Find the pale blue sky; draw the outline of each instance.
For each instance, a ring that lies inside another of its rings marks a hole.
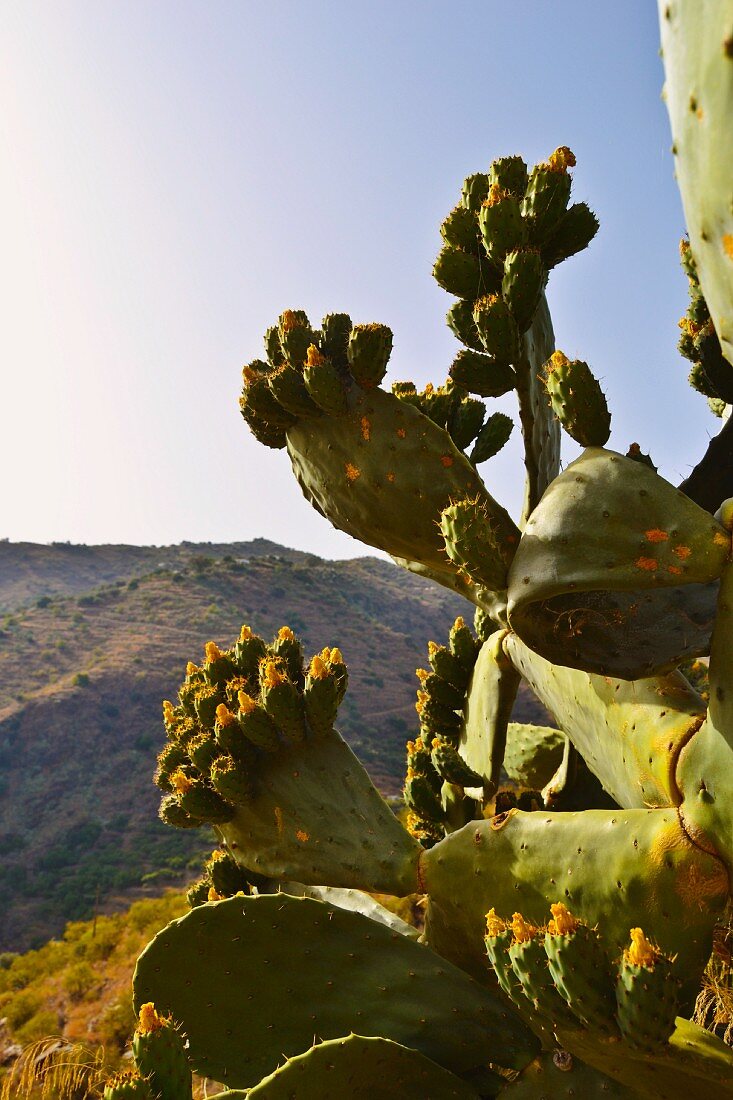
[[[621,0],[603,6],[580,0],[445,2],[325,0],[224,3],[154,0],[7,0],[0,13],[0,275],[3,382],[0,447],[3,476],[0,535],[13,539],[151,543],[264,536],[332,557],[364,552],[360,545],[334,532],[300,497],[285,454],[256,445],[238,415],[241,364],[261,353],[261,334],[284,307],[305,308],[315,322],[328,311],[347,310],[355,321],[385,321],[396,333],[390,380],[442,381],[458,346],[443,321],[451,300],[431,279],[440,221],[456,201],[462,179],[497,156],[520,151],[531,164],[564,143],[576,152],[575,197],[589,201],[602,223],[591,249],[552,274],[549,293],[558,345],[572,357],[586,358],[604,382],[614,417],[611,445],[623,451],[636,439],[672,481],[685,475],[719,425],[686,383],[687,366],[674,348],[687,293],[676,255],[684,220],[673,179],[654,0]],[[492,492],[517,513],[522,495],[518,441],[481,470]]]

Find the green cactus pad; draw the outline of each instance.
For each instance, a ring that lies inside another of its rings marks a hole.
[[[525,449],[525,497],[520,527],[523,527],[550,483],[556,478],[560,467],[560,428],[548,405],[540,374],[542,365],[553,351],[555,342],[549,310],[543,294],[530,328],[521,337],[519,359],[515,365],[517,380],[516,386],[519,402],[520,418]]]
[[[575,165],[575,158],[566,147],[562,147],[551,156],[548,162],[535,165],[530,173],[524,198],[521,205],[522,214],[528,221],[533,242],[541,243],[556,229],[560,220],[566,211],[571,189],[571,179],[567,169]]]
[[[485,351],[501,362],[514,363],[518,357],[520,331],[507,303],[498,295],[480,298],[475,302],[473,312],[474,321]]]
[[[597,233],[599,226],[598,219],[585,202],[572,205],[560,219],[553,230],[542,245],[542,255],[547,267],[551,269],[559,263],[586,248]]]
[[[319,346],[323,354],[341,369],[346,369],[348,364],[348,347],[352,326],[351,317],[347,314],[341,313],[327,314],[322,320]]]
[[[528,648],[514,635],[507,635],[505,647],[515,667],[525,678],[614,800],[624,807],[664,807],[680,802],[677,764],[680,751],[701,725],[705,714],[705,703],[677,670],[663,677],[624,681],[553,665]]]
[[[316,361],[305,365],[303,372],[304,383],[310,397],[320,411],[337,418],[347,412],[347,392],[344,378],[335,365],[329,359],[321,358]]]
[[[733,565],[727,563],[721,582],[709,667],[709,705],[707,717],[699,730],[682,747],[675,775],[682,798],[680,812],[689,832],[702,847],[719,855],[728,869],[729,874],[733,875],[733,793],[731,789],[731,765],[733,761],[733,698],[731,694],[733,679]],[[723,509],[728,510],[730,502],[725,502]]]
[[[501,1100],[634,1100],[638,1095],[580,1060],[566,1051],[557,1050],[544,1052],[527,1067],[513,1083],[507,1085],[499,1094]]]
[[[288,883],[282,889],[284,893],[298,897],[302,896],[325,902],[336,907],[361,914],[383,925],[390,930],[410,939],[419,940],[421,933],[419,929],[403,920],[376,900],[373,896],[363,891],[322,886],[308,886],[298,883]]]
[[[511,310],[520,332],[524,332],[530,326],[538,306],[547,281],[547,271],[539,251],[527,249],[510,252],[505,258],[502,285],[502,296]]]
[[[182,1023],[189,1040],[189,1058],[196,1071],[237,1088],[251,1086],[276,1068],[281,1059],[308,1050],[315,1034],[323,1039],[338,1038],[356,1029],[376,1033],[429,1055],[444,1068],[460,1073],[492,1060],[511,1068],[522,1068],[537,1051],[537,1042],[520,1020],[509,1018],[494,996],[428,949],[361,915],[309,899],[279,894],[234,898],[194,909],[159,933],[139,958],[133,983],[135,1005],[151,1000]]]
[[[348,344],[347,356],[350,370],[353,377],[362,388],[369,389],[379,384],[385,375],[393,344],[393,333],[388,326],[376,323],[355,325],[352,329]]]
[[[588,927],[596,927],[611,954],[627,941],[630,927],[641,924],[667,955],[677,954],[684,1003],[695,1002],[701,974],[709,957],[713,929],[728,893],[727,875],[718,860],[696,847],[686,835],[674,810],[591,810],[561,813],[509,811],[499,817],[466,825],[423,853],[421,866],[424,887],[430,896],[429,911],[434,910],[443,926],[451,929],[451,941],[441,940],[440,950],[465,966],[472,958],[486,962],[476,946],[483,941],[485,915],[492,907],[505,919],[518,909],[531,924],[542,925],[548,920],[550,905],[561,899]],[[464,885],[456,892],[457,880]]]
[[[513,430],[514,424],[510,417],[500,412],[496,412],[490,416],[476,438],[475,445],[470,454],[470,461],[475,465],[485,462],[496,455],[507,443]]]
[[[493,357],[466,348],[460,351],[450,367],[449,374],[452,381],[470,392],[486,397],[498,397],[510,391],[515,386],[516,378],[513,368],[507,363],[500,362]]]
[[[474,214],[461,205],[457,205],[444,220],[440,228],[441,235],[446,244],[455,249],[461,249],[470,253],[479,253],[480,243],[477,218]]]
[[[675,170],[700,284],[727,360],[733,362],[733,212],[731,208],[730,165],[733,149],[730,120],[733,109],[733,52],[730,47],[732,9],[728,0],[678,0],[674,4],[660,2],[660,22],[666,79],[665,97],[671,123],[675,156]]]
[[[453,304],[446,314],[446,322],[458,340],[462,342],[468,348],[479,352],[483,352],[483,345],[479,336],[473,317],[473,303],[461,299]]]
[[[590,448],[555,480],[530,518],[509,573],[509,623],[518,635],[540,654],[559,664],[632,679],[676,666],[682,658],[708,652],[715,589],[706,586],[720,575],[730,547],[730,535],[705,511],[643,464],[601,448]]]
[[[256,795],[245,805],[238,806],[234,817],[219,830],[230,851],[245,867],[272,878],[368,889],[402,896],[416,890],[416,863],[420,848],[399,823],[372,784],[360,763],[335,729],[328,734],[283,748],[280,752],[264,757],[258,770]]]
[[[520,198],[524,196],[528,179],[527,165],[520,155],[512,155],[494,159],[490,165],[489,174],[489,182],[496,185],[503,190],[508,191]]]
[[[465,450],[477,437],[483,425],[486,411],[484,403],[476,398],[465,397],[452,409],[448,419],[447,429],[456,446],[461,450]]]
[[[527,239],[527,227],[521,215],[520,203],[517,197],[497,184],[492,184],[488,197],[483,203],[479,212],[479,228],[487,255],[496,267],[502,268],[507,254],[523,246]]]
[[[541,790],[552,779],[562,761],[566,737],[561,731],[550,727],[509,722],[507,729],[507,734],[503,765],[505,772],[512,781],[520,786],[533,790]]]
[[[482,268],[478,257],[460,249],[446,245],[438,255],[433,268],[433,276],[441,287],[449,293],[472,302],[479,297],[483,290]]]
[[[663,1051],[635,1051],[625,1043],[609,1043],[591,1031],[557,1032],[560,1042],[589,1064],[612,1077],[630,1090],[630,1095],[648,1100],[678,1100],[682,1097],[713,1097],[717,1100],[733,1100],[733,1052],[723,1041],[688,1020],[678,1017],[675,1030]]]
[[[267,376],[268,385],[275,399],[286,411],[297,417],[306,416],[321,416],[321,410],[311,397],[306,387],[301,371],[284,364]]]
[[[505,635],[505,631],[497,631],[481,647],[469,684],[464,711],[464,719],[458,749],[471,769],[483,776],[485,794],[488,798],[497,788],[504,755],[507,727],[521,678],[503,652],[502,645]]]
[[[544,945],[544,937],[537,929],[537,934],[523,940],[514,939],[509,948],[508,954],[515,977],[523,992],[535,1011],[545,1017],[552,1026],[560,1022],[570,1023],[573,1019],[565,1001],[554,984],[548,968],[548,960]]]
[[[295,475],[307,499],[338,528],[397,557],[427,565],[437,575],[455,575],[455,569],[446,558],[437,524],[441,512],[451,499],[472,495],[482,500],[506,536],[514,538],[514,526],[505,511],[488,495],[473,467],[457,449],[448,435],[406,402],[376,388],[368,393],[355,389],[350,394],[349,415],[339,419],[325,418],[289,429],[288,447]]]
[[[293,1057],[248,1093],[249,1100],[335,1100],[392,1100],[396,1097],[405,1100],[479,1100],[479,1094],[465,1082],[418,1052],[386,1039],[352,1034],[348,1037],[329,1040],[316,1045],[303,1054]],[[502,1079],[495,1075],[496,1089],[502,1085]]]

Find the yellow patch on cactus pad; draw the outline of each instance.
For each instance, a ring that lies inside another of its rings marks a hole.
[[[566,172],[568,168],[576,166],[576,157],[567,146],[561,146],[556,149],[547,161],[547,166],[551,171],[560,172]]]
[[[279,641],[294,641],[295,637],[294,633],[289,626],[283,626],[278,630],[278,634],[277,636]]]
[[[255,710],[257,705],[256,701],[244,691],[238,691],[238,701],[240,709],[244,714],[248,714]]]
[[[345,465],[346,478],[349,482],[353,482],[361,476],[361,472],[359,468],[348,461]]]
[[[262,683],[269,688],[273,688],[279,684],[284,682],[288,679],[285,673],[282,672],[277,661],[270,658],[264,658],[260,663],[260,678]]]
[[[177,794],[184,794],[191,789],[193,785],[192,780],[179,769],[171,777],[170,781],[173,788]]]
[[[306,361],[307,365],[313,367],[322,365],[328,360],[320,353],[317,347],[313,343],[307,348]]]
[[[254,635],[251,629],[248,625],[244,624],[241,628],[239,638],[239,642],[244,642],[250,640]]]
[[[205,646],[205,660],[208,662],[214,662],[222,656],[221,651],[216,643],[212,641],[208,641]]]
[[[216,721],[223,727],[231,725],[236,722],[236,718],[225,704],[222,703],[217,706],[216,711]]]
[[[328,669],[323,659],[318,655],[314,655],[311,660],[309,667],[309,676],[313,679],[325,679],[328,675]]]

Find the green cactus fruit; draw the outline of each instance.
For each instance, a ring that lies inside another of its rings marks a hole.
[[[548,970],[548,962],[544,944],[544,934],[539,928],[526,922],[520,913],[514,913],[511,924],[513,938],[508,950],[509,958],[516,980],[535,1011],[546,1018],[554,1026],[561,1024],[575,1024],[575,1019],[555,986]]]
[[[307,361],[302,371],[307,392],[321,411],[338,418],[347,412],[347,399],[344,378],[334,364],[320,353],[313,343],[306,351]]]
[[[195,909],[160,932],[139,958],[133,985],[135,1006],[150,1000],[181,1022],[189,1041],[189,1059],[197,1073],[227,1082],[231,1088],[248,1088],[276,1069],[283,1059],[309,1049],[314,1033],[325,1040],[344,1036],[358,1028],[422,1052],[447,1069],[460,1074],[491,1062],[509,1068],[521,1068],[537,1053],[539,1043],[522,1022],[509,1016],[499,999],[430,949],[363,915],[306,897],[290,897],[283,893],[234,898]]]
[[[497,158],[491,163],[489,171],[489,179],[490,185],[496,185],[501,189],[511,193],[520,199],[524,196],[528,180],[528,172],[526,163],[519,155]]]
[[[376,323],[354,325],[350,335],[348,346],[348,363],[352,376],[363,389],[368,390],[379,385],[385,375],[393,344],[393,333],[388,326]]]
[[[200,780],[187,778],[180,770],[172,779],[180,807],[187,814],[201,822],[207,822],[213,824],[222,824],[232,819],[235,812],[234,807],[224,799],[211,787]]]
[[[188,745],[188,754],[191,761],[202,774],[208,774],[216,758],[220,755],[221,751],[214,737],[207,732],[196,736]]]
[[[473,441],[480,431],[484,421],[486,410],[483,402],[475,398],[464,397],[453,409],[448,419],[447,430],[457,448],[464,451]]]
[[[473,303],[460,299],[451,306],[446,315],[446,322],[458,340],[468,348],[483,353],[483,345],[476,326],[473,315]],[[481,392],[477,390],[473,392]]]
[[[365,1037],[353,1035],[319,1043],[309,1050],[290,1059],[248,1093],[249,1100],[289,1100],[296,1095],[299,1100],[384,1100],[398,1096],[403,1100],[423,1100],[427,1095],[433,1100],[479,1100],[479,1095],[469,1084],[416,1051],[379,1037]],[[494,1089],[503,1083],[500,1076],[488,1073]]]
[[[474,304],[473,313],[474,321],[484,348],[489,354],[495,356],[499,361],[512,363],[516,361],[519,353],[519,331],[515,320],[510,311],[508,304],[499,295],[490,295],[478,299]]]
[[[420,818],[434,824],[440,824],[445,820],[445,814],[441,800],[427,776],[416,774],[411,774],[411,769],[408,769],[404,787],[404,800],[408,808]]]
[[[427,740],[421,736],[412,741],[408,741],[406,746],[407,752],[407,768],[412,770],[415,774],[423,776],[429,779],[435,793],[440,792],[442,781],[436,772],[433,764]]]
[[[445,244],[434,263],[432,274],[438,284],[449,293],[472,302],[481,295],[483,285],[481,264],[476,256]]]
[[[162,799],[159,811],[159,817],[164,823],[173,827],[182,828],[199,828],[203,822],[198,818],[193,817],[182,808],[178,799],[174,793],[166,796]]]
[[[168,792],[172,789],[170,785],[170,778],[187,759],[187,754],[184,748],[175,742],[169,742],[158,755],[158,766],[155,776],[155,782],[162,789]]]
[[[421,668],[417,673],[423,691],[427,693],[429,697],[439,704],[454,710],[462,708],[465,694],[445,680],[433,673],[429,673]]]
[[[132,1040],[132,1052],[138,1071],[149,1083],[151,1092],[155,1100],[192,1100],[192,1076],[186,1055],[185,1040],[169,1018],[165,1018],[156,1012],[154,1005],[151,1001],[140,1006],[139,1021]]]
[[[586,248],[595,236],[599,227],[598,219],[585,202],[572,204],[561,217],[542,245],[542,257],[547,268],[551,269],[558,264]]]
[[[524,333],[530,326],[540,302],[547,280],[547,270],[539,251],[526,248],[510,252],[505,256],[501,293],[513,316],[520,333]]]
[[[470,392],[485,397],[499,397],[513,389],[516,383],[516,376],[512,367],[507,363],[498,361],[493,357],[465,348],[458,353],[449,370],[449,376],[454,383]]]
[[[493,457],[503,448],[510,438],[514,426],[512,419],[504,413],[498,412],[490,416],[479,433],[470,455],[471,461],[475,466]]]
[[[430,666],[435,674],[455,687],[462,693],[466,691],[470,677],[470,673],[462,662],[445,646],[440,646],[431,641],[428,645],[428,654]]]
[[[208,875],[216,893],[223,897],[233,896],[241,891],[249,893],[250,883],[247,872],[234,860],[232,856],[220,848],[213,851],[206,864]]]
[[[322,321],[320,347],[323,355],[330,359],[337,368],[345,370],[348,366],[348,346],[352,325],[350,316],[344,312],[325,315]]]
[[[302,741],[306,734],[302,696],[295,684],[290,681],[284,668],[276,659],[267,659],[263,664],[260,671],[262,705],[289,744]]]
[[[215,735],[216,745],[220,754],[231,757],[242,764],[251,765],[256,757],[252,743],[245,734],[235,714],[230,710],[228,705],[222,704],[217,708],[216,716]],[[236,702],[232,700],[234,706],[240,709],[238,694],[247,695],[240,688],[236,693]],[[227,688],[227,695],[231,694]]]
[[[646,939],[641,928],[632,928],[631,933],[631,946],[625,950],[619,963],[616,987],[617,1019],[622,1034],[631,1047],[642,1050],[659,1050],[665,1046],[674,1029],[679,1007],[679,984],[674,973],[674,963]]]
[[[272,427],[286,428],[295,422],[295,417],[280,406],[269,388],[268,377],[271,372],[269,365],[259,360],[255,360],[244,367],[242,372],[244,386],[240,405],[243,414],[248,413]]]
[[[429,382],[422,393],[418,395],[419,399],[418,408],[430,419],[441,428],[445,428],[451,412],[458,403],[460,396],[455,393],[452,387],[435,387]]]
[[[260,661],[266,656],[267,648],[263,639],[252,632],[249,626],[245,625],[241,628],[240,636],[233,646],[232,651],[237,667],[245,677],[251,680],[256,680]]]
[[[270,389],[278,404],[288,412],[297,417],[320,416],[322,411],[309,395],[301,371],[283,363],[269,375],[267,381]]]
[[[239,693],[237,718],[239,726],[244,735],[252,745],[267,752],[275,752],[281,747],[282,743],[279,738],[275,722],[262,705],[257,702],[253,697],[243,691]]]
[[[484,941],[486,952],[501,989],[515,1004],[520,1005],[522,1001],[522,994],[521,987],[518,982],[509,955],[509,950],[513,937],[512,930],[503,919],[498,916],[492,907],[486,915],[486,923],[487,931]]]
[[[482,173],[476,173],[466,178],[462,187],[462,195],[461,202],[465,209],[475,214],[480,210],[483,202],[486,198],[491,184],[488,174]]]
[[[544,942],[550,975],[560,993],[576,1017],[584,1026],[603,1032],[614,1033],[614,992],[607,952],[596,933],[574,917],[563,903],[556,903],[550,906],[553,917],[549,923]]]
[[[476,608],[474,615],[474,627],[479,643],[485,642],[488,638],[496,629],[496,624],[489,615],[483,608]]]
[[[469,767],[454,747],[442,738],[437,737],[432,740],[431,758],[436,771],[445,782],[466,788],[474,788],[481,787],[483,783],[483,777]]]
[[[226,681],[236,674],[236,667],[229,653],[222,652],[215,642],[207,642],[205,648],[205,658],[201,668],[204,681],[211,686],[220,687],[224,685]]]
[[[248,803],[254,795],[256,788],[256,784],[252,775],[248,773],[241,763],[229,756],[220,756],[212,766],[210,779],[214,790],[226,800],[236,806]]]
[[[692,356],[695,361],[695,368],[690,377],[691,384],[709,397],[717,397],[729,403],[733,403],[733,369],[723,354],[721,344],[713,326],[712,321],[708,321],[694,332]]]
[[[658,468],[654,464],[651,458],[650,454],[644,454],[641,449],[638,443],[632,443],[629,448],[625,456],[626,457],[645,465],[656,473]]]
[[[305,362],[308,348],[315,340],[315,335],[305,313],[301,311],[285,310],[279,318],[278,327],[281,348],[287,364],[297,369],[302,368]]]
[[[204,684],[197,686],[194,695],[194,707],[197,718],[202,727],[206,729],[213,729],[216,719],[217,708],[224,702],[224,691],[219,687]]]
[[[287,437],[283,426],[270,422],[254,411],[248,402],[249,390],[240,397],[240,409],[243,419],[258,442],[272,449],[285,449],[287,442]]]
[[[187,902],[190,908],[203,904],[208,901],[208,898],[211,887],[211,879],[207,876],[205,876],[191,885],[188,889],[186,895]]]
[[[522,217],[520,202],[516,196],[493,183],[487,196],[479,212],[479,228],[486,253],[489,259],[497,268],[502,269],[507,254],[524,246],[527,240],[527,226]]]
[[[478,500],[466,499],[452,504],[441,513],[440,529],[443,536],[447,555],[457,568],[467,574],[474,582],[494,591],[505,589],[507,583],[508,555],[504,549],[507,543],[501,541],[490,514]]]
[[[529,176],[526,192],[521,206],[522,214],[530,222],[532,239],[535,244],[541,244],[556,229],[559,222],[566,211],[571,191],[571,178],[567,170],[576,164],[574,154],[566,147],[559,147],[545,163],[535,165]]]
[[[429,695],[426,691],[418,690],[417,694],[418,700],[415,706],[420,718],[421,726],[432,734],[443,736],[450,740],[457,738],[461,725],[461,720],[458,714],[451,708],[445,706]]]
[[[278,629],[278,632],[269,648],[270,655],[282,661],[288,676],[295,684],[302,683],[303,675],[303,652],[301,644],[290,627],[284,626]]]
[[[449,632],[449,644],[450,650],[458,659],[468,672],[472,671],[477,658],[480,646],[470,629],[461,615],[454,620]]]
[[[266,330],[264,338],[264,344],[268,362],[272,368],[276,368],[280,366],[284,363],[284,358],[281,347],[278,326],[274,325]]]
[[[589,448],[554,481],[529,519],[509,573],[508,616],[514,632],[548,661],[604,675],[635,679],[672,669],[684,658],[707,653],[715,611],[715,587],[709,583],[721,575],[731,538],[711,515],[643,464],[599,448]]]
[[[440,233],[446,244],[455,249],[460,249],[468,253],[478,253],[480,246],[480,242],[477,219],[475,214],[462,205],[457,205],[444,220],[440,227]]]
[[[733,296],[733,223],[729,171],[731,143],[729,122],[733,100],[733,52],[731,48],[731,11],[730,4],[681,0],[674,4],[660,3],[660,23],[665,72],[665,99],[671,122],[676,179],[679,187],[698,279],[727,360],[733,364],[733,319],[731,311]]]
[[[116,1074],[106,1082],[103,1092],[103,1100],[154,1100],[154,1095],[146,1079],[134,1071],[123,1071]]]
[[[540,791],[553,778],[563,759],[566,738],[562,731],[549,727],[527,724],[509,723],[507,730],[507,738],[503,766],[509,779],[521,787]]]
[[[555,351],[545,366],[545,383],[553,411],[564,428],[573,439],[584,447],[602,447],[609,439],[611,418],[604,394],[587,364],[579,360],[571,361],[560,351]]]
[[[341,667],[345,670],[339,650],[326,648],[311,659],[305,681],[304,696],[305,712],[309,727],[314,736],[321,736],[332,728],[336,719],[338,708],[346,688],[346,681],[338,674]]]

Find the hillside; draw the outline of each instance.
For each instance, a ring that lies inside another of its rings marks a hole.
[[[382,790],[393,794],[401,788],[405,739],[416,731],[414,668],[424,663],[426,640],[444,638],[455,615],[466,607],[457,596],[374,558],[330,562],[303,555],[289,559],[283,554],[276,557],[194,556],[192,563],[122,580],[77,596],[45,596],[5,617],[0,638],[0,673],[5,688],[0,713],[0,951],[25,949],[58,933],[66,921],[113,908],[140,894],[177,881],[210,842],[203,834],[169,829],[157,819],[158,793],[150,778],[164,738],[160,716],[161,699],[174,696],[188,658],[199,658],[208,639],[229,645],[243,621],[267,637],[287,623],[302,636],[307,652],[338,643],[350,668],[350,687],[340,713],[339,726]],[[521,721],[543,714],[531,696],[524,694],[517,713]]]

